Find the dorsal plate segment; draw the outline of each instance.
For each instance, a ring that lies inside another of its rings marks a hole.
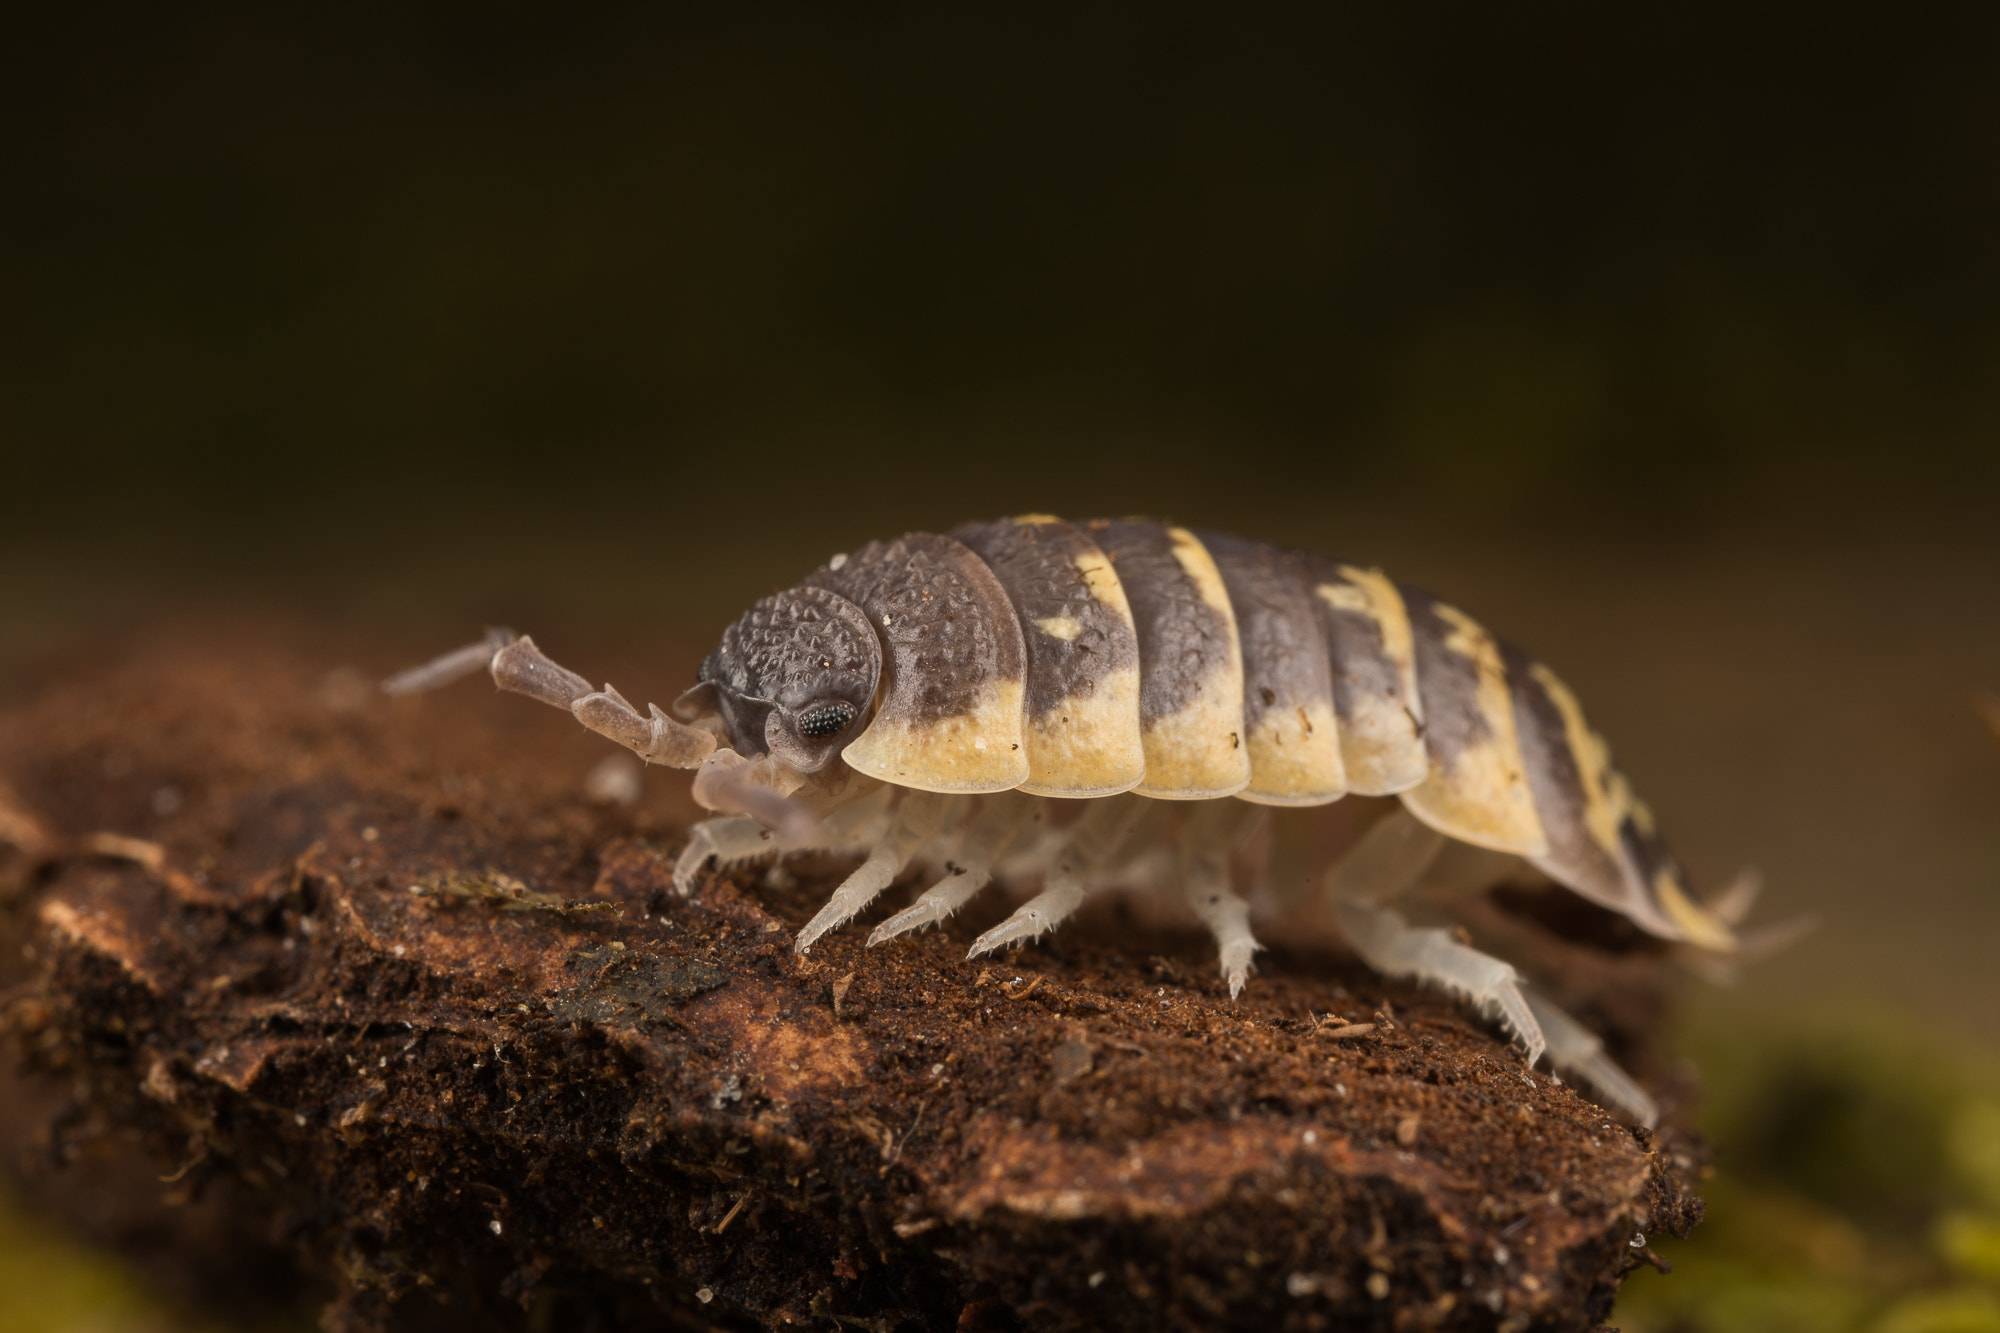
[[[1423,712],[1417,686],[1414,642],[1402,597],[1395,585],[1378,571],[1342,564],[1317,555],[1299,556],[1312,588],[1314,607],[1327,646],[1334,702],[1348,791],[1361,795],[1390,795],[1423,783],[1431,768],[1422,733]]]
[[[1256,803],[1293,806],[1320,805],[1339,799],[1347,789],[1326,644],[1302,568],[1292,555],[1260,542],[1204,531],[1198,534],[1221,574],[1236,619],[1243,660],[1245,741],[1251,764],[1251,781],[1238,796]]]
[[[984,560],[1014,604],[1026,651],[1025,749],[1030,772],[1021,789],[1034,794],[1065,797],[1099,797],[1130,790],[1146,776],[1139,707],[1140,689],[1139,647],[1126,594],[1105,553],[1078,528],[1041,515],[962,525],[951,534]]]
[[[1140,649],[1140,718],[1146,777],[1136,792],[1161,799],[1206,799],[1236,794],[1249,784],[1251,771],[1243,724],[1243,667],[1236,625],[1222,577],[1201,541],[1185,529],[1142,520],[1095,520],[1085,530],[1110,558],[1128,597]]]
[[[1528,782],[1514,715],[1512,694],[1496,640],[1483,627],[1456,608],[1408,588],[1401,590],[1412,630],[1431,772],[1425,781],[1401,794],[1410,811],[1439,831],[1475,845],[1533,858],[1547,853],[1548,845]]]
[[[1733,929],[1689,894],[1682,871],[1658,834],[1652,814],[1611,761],[1608,745],[1588,724],[1574,695],[1552,670],[1509,645],[1503,647],[1509,676],[1513,682],[1524,755],[1549,842],[1549,852],[1534,860],[1538,867],[1575,891],[1625,915],[1653,934],[1720,951],[1736,947]]]
[[[1512,691],[1522,754],[1530,786],[1549,848],[1533,861],[1541,870],[1581,895],[1630,918],[1653,934],[1676,939],[1680,930],[1657,905],[1627,845],[1625,829],[1637,818],[1645,818],[1622,774],[1612,766],[1606,742],[1588,724],[1571,690],[1547,667],[1511,645],[1502,645],[1503,662]]]
[[[959,541],[935,534],[913,533],[890,543],[876,542],[815,572],[805,582],[834,591],[863,608],[884,644],[884,671],[875,716],[866,730],[842,750],[842,758],[858,772],[902,786],[947,793],[992,792],[1016,787],[1030,775],[1022,731],[1025,653],[1020,630],[1005,593],[991,571]]]

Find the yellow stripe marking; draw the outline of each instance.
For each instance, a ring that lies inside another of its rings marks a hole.
[[[926,723],[915,723],[878,716],[862,735],[841,750],[843,759],[860,773],[897,785],[940,793],[981,793],[1013,789],[1029,777],[1029,760],[1023,748],[1024,685],[1020,680],[994,680],[982,688],[971,712]]]
[[[1671,874],[1663,867],[1654,877],[1652,887],[1656,898],[1682,932],[1687,941],[1701,947],[1719,951],[1729,951],[1737,948],[1737,940],[1727,924],[1687,896]]]
[[[1530,672],[1553,703],[1563,720],[1566,743],[1577,767],[1584,800],[1584,822],[1591,839],[1620,866],[1628,865],[1619,828],[1632,807],[1632,795],[1623,777],[1612,767],[1607,742],[1589,726],[1572,691],[1545,665],[1537,662]]]
[[[1353,714],[1342,721],[1340,739],[1347,789],[1357,794],[1385,795],[1403,792],[1425,780],[1429,772],[1428,756],[1421,738],[1422,705],[1416,682],[1413,634],[1399,590],[1381,572],[1341,564],[1338,568],[1344,582],[1318,584],[1315,593],[1334,609],[1365,616],[1376,625],[1384,655],[1396,668],[1401,699],[1371,693],[1348,701]],[[1342,670],[1337,658],[1332,664],[1334,672]]]
[[[1269,805],[1304,806],[1325,804],[1339,799],[1347,790],[1337,722],[1329,702],[1317,700],[1291,709],[1275,708],[1264,713],[1250,730],[1249,747],[1252,772],[1251,784],[1237,795],[1243,800]]]
[[[1065,641],[1074,641],[1082,631],[1082,624],[1077,618],[1069,616],[1039,618],[1035,623],[1037,628],[1050,637]]]
[[[1434,603],[1437,614],[1451,627],[1442,646],[1472,661],[1477,675],[1474,703],[1489,732],[1487,738],[1460,751],[1449,768],[1437,767],[1424,782],[1401,795],[1407,807],[1431,826],[1452,837],[1495,850],[1536,857],[1547,852],[1547,838],[1533,805],[1512,708],[1512,701],[1497,642],[1483,627],[1459,610],[1444,603]]]
[[[1031,773],[1020,789],[1033,794],[1077,798],[1103,796],[1133,789],[1146,777],[1145,754],[1139,726],[1139,671],[1134,667],[1110,673],[1098,680],[1090,697],[1070,697],[1047,713],[1027,719],[1025,737]]]
[[[1146,780],[1136,789],[1139,794],[1160,799],[1207,799],[1235,794],[1248,785],[1252,772],[1243,719],[1243,671],[1237,626],[1223,580],[1205,546],[1188,530],[1172,526],[1166,529],[1176,561],[1189,576],[1203,601],[1221,615],[1227,627],[1227,663],[1202,680],[1199,698],[1179,712],[1157,719],[1143,731]]]

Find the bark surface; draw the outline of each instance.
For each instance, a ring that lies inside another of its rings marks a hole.
[[[1690,1224],[1699,1146],[1648,1042],[1663,988],[1660,958],[1583,913],[1596,942],[1565,940],[1544,909],[1582,906],[1532,895],[1496,896],[1477,923],[1482,939],[1567,978],[1561,998],[1616,1034],[1618,1053],[1669,1105],[1658,1138],[1623,1128],[1445,998],[1380,980],[1333,948],[1275,947],[1241,1003],[1226,998],[1206,937],[1110,904],[1058,937],[997,962],[965,963],[967,942],[1006,911],[996,894],[942,930],[866,952],[859,923],[795,957],[789,940],[850,865],[828,859],[710,875],[685,899],[670,884],[691,809],[684,775],[653,771],[638,805],[594,804],[585,777],[611,750],[557,713],[477,687],[395,701],[282,632],[245,630],[104,646],[44,670],[0,723],[0,923],[10,1060],[0,1124],[25,1187],[49,1209],[213,1292],[315,1293],[329,1329],[841,1326],[871,1329],[1591,1328],[1649,1233]]]

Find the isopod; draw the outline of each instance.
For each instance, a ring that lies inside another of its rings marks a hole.
[[[1655,936],[1719,954],[1734,950],[1747,892],[1707,907],[1691,894],[1652,821],[1566,686],[1548,667],[1501,640],[1454,606],[1369,569],[1238,537],[1134,518],[1073,523],[1032,514],[874,543],[830,560],[791,589],[760,600],[728,628],[670,714],[653,704],[644,716],[609,684],[600,690],[506,630],[389,680],[392,694],[431,688],[486,667],[500,686],[557,706],[651,762],[695,770],[694,797],[719,816],[696,825],[675,872],[684,893],[704,865],[810,848],[852,849],[865,857],[794,940],[800,953],[863,910],[915,860],[942,866],[941,878],[870,934],[870,946],[948,917],[994,879],[1039,881],[1036,893],[970,946],[973,957],[1055,929],[1095,891],[1112,884],[1173,887],[1213,934],[1232,997],[1243,991],[1257,950],[1249,903],[1231,884],[1231,858],[1270,807],[1319,807],[1351,794],[1399,798],[1320,881],[1327,907],[1351,945],[1372,968],[1450,990],[1500,1022],[1535,1064],[1544,1053],[1634,1119],[1651,1124],[1655,1106],[1586,1028],[1525,985],[1513,968],[1442,929],[1413,927],[1387,904],[1426,877],[1448,839],[1516,858]],[[1084,803],[1067,822],[1051,817],[1062,800]]]

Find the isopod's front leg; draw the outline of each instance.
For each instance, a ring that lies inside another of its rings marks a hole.
[[[888,829],[861,866],[844,881],[818,913],[795,937],[794,950],[803,955],[822,935],[851,919],[884,890],[955,813],[962,816],[964,799],[915,789],[906,793]]]
[[[1144,798],[1120,795],[1094,800],[1065,832],[1065,840],[1041,891],[1002,922],[976,938],[966,957],[977,957],[1018,941],[1032,940],[1058,925],[1082,905],[1100,871],[1109,862],[1148,809]]]
[[[718,749],[715,734],[670,718],[655,705],[649,705],[650,717],[644,717],[611,686],[596,691],[585,678],[554,662],[539,650],[531,638],[498,628],[479,641],[384,681],[383,690],[391,694],[414,693],[437,688],[487,667],[499,688],[526,695],[570,712],[582,725],[623,745],[648,762],[679,768],[695,768]]]
[[[992,880],[995,864],[1015,846],[1035,835],[1046,823],[1049,799],[1010,791],[984,796],[982,806],[950,854],[945,875],[910,905],[878,925],[866,941],[870,948],[912,930],[941,922],[950,917]]]

